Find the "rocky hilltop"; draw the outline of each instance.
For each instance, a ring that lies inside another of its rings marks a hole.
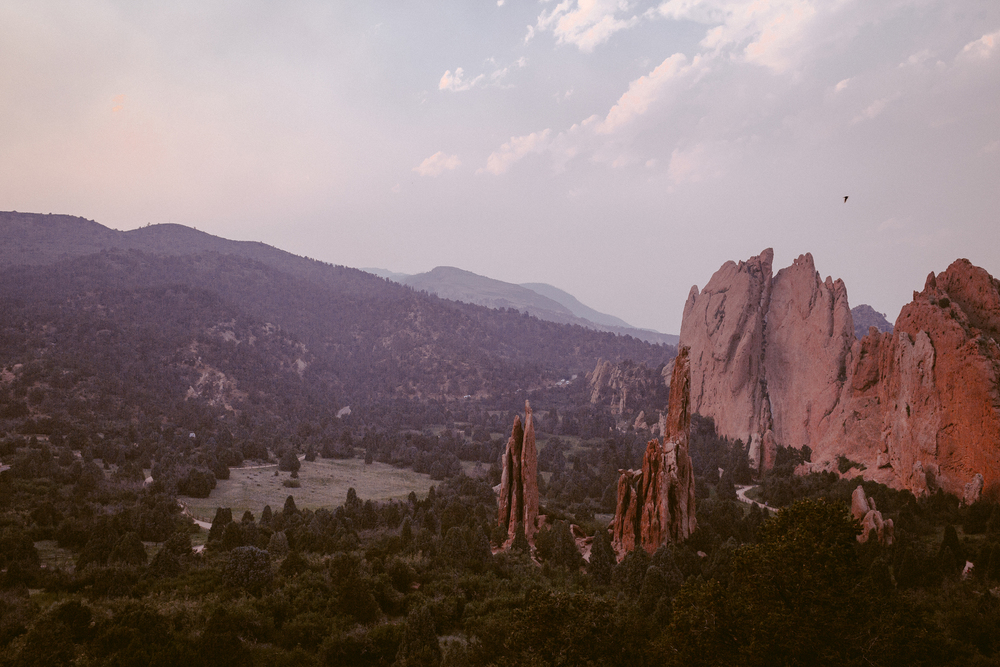
[[[854,326],[855,337],[859,339],[865,336],[873,325],[880,333],[891,332],[893,328],[892,323],[887,320],[886,315],[877,311],[869,305],[865,304],[861,304],[851,309]]]
[[[960,259],[938,276],[930,275],[923,290],[902,310],[891,333],[872,328],[858,340],[844,282],[820,277],[808,253],[772,277],[770,248],[745,262],[723,264],[702,291],[692,287],[684,312],[680,345],[691,347],[692,411],[714,418],[720,434],[749,443],[752,463],[763,468],[770,467],[776,446],[809,447],[813,450],[811,469],[832,469],[843,456],[856,463],[866,477],[922,493],[937,487],[959,494],[981,473],[987,485],[1000,481],[1000,391],[997,386],[1000,375],[1000,284],[984,270]]]

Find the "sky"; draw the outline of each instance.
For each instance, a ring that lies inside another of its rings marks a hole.
[[[845,280],[851,305],[867,303],[893,320],[931,271],[940,272],[960,256],[1000,276],[1000,3],[995,0],[405,0],[245,2],[36,1],[0,2],[0,209],[85,216],[118,230],[171,221],[231,239],[256,240],[331,263],[416,274],[444,264],[513,283],[544,282],[566,290],[591,307],[645,327],[676,334],[691,285],[704,286],[721,264],[775,248],[775,271],[810,251],[820,274]]]

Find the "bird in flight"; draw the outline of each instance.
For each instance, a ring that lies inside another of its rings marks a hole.
[[[848,199],[848,196],[844,196],[843,199],[844,203],[846,203]]]

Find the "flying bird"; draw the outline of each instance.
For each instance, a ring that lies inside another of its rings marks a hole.
[[[844,196],[843,199],[844,203],[846,203],[848,199],[848,196]]]

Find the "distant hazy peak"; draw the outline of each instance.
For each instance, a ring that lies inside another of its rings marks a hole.
[[[376,268],[367,268],[362,270],[439,297],[498,309],[511,308],[537,317],[542,320],[579,325],[587,328],[627,335],[653,343],[676,345],[678,336],[645,329],[637,329],[620,319],[589,308],[567,292],[543,283],[514,284],[494,279],[451,266],[440,266],[424,273],[409,275]]]
[[[382,278],[401,283],[407,278],[409,278],[411,274],[399,273],[386,269],[374,267],[364,267],[359,270],[378,276]]]
[[[560,289],[545,283],[523,283],[522,286],[559,303],[575,315],[606,326],[613,326],[629,328],[637,328],[617,317],[596,311],[582,303],[574,296]]]

